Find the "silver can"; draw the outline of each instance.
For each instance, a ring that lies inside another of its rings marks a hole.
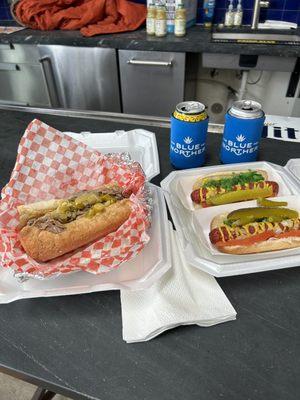
[[[238,100],[240,101],[235,101],[232,105],[229,111],[228,110],[229,114],[238,118],[247,119],[255,119],[260,118],[265,115],[264,114],[260,103],[257,102],[252,100]]]
[[[205,105],[199,102],[195,101],[187,101],[179,103],[176,107],[176,111],[181,114],[190,115],[201,114],[205,112]]]

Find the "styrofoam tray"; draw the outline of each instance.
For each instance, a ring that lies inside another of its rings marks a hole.
[[[178,179],[195,173],[196,170],[183,170],[173,172],[166,177],[161,183],[167,203],[169,207],[178,235],[180,243],[187,261],[192,265],[200,269],[217,277],[246,274],[251,273],[296,266],[300,266],[300,254],[293,253],[288,256],[285,252],[267,253],[261,254],[261,261],[248,259],[249,256],[234,256],[226,257],[223,255],[211,254],[210,249],[199,240],[200,232],[195,229],[195,218],[194,214],[199,212],[187,209],[179,198],[177,190]],[[267,162],[257,162],[257,163],[238,164],[238,169],[260,169],[271,168],[275,174],[278,173],[284,182],[286,190],[292,195],[300,195],[300,184],[287,169]],[[224,166],[217,166],[202,168],[199,171],[205,170],[205,174],[216,172],[225,169],[234,170],[237,165],[228,165]],[[244,202],[240,203],[235,203],[234,207],[238,208],[243,207],[248,203],[256,204],[254,202]],[[211,208],[217,214],[221,212],[223,206],[216,206]]]
[[[294,175],[296,179],[300,181],[300,158],[296,158],[298,159],[290,159],[287,163],[285,167],[287,169]]]
[[[154,133],[141,129],[136,129],[129,131],[121,131],[123,130],[107,133],[99,133],[83,132],[79,133],[69,132],[64,132],[79,141],[93,148],[98,149],[103,153],[117,153],[128,152],[133,160],[138,161],[142,167],[148,180],[151,180],[152,178],[160,173],[158,153],[156,138]]]
[[[131,290],[144,289],[149,287],[163,275],[171,266],[170,234],[165,202],[161,189],[155,185],[149,184],[153,201],[153,205],[152,224],[149,233],[151,239],[139,255],[135,258],[123,264],[118,268],[107,273],[98,275],[90,274],[82,271],[47,280],[35,280],[31,279],[21,283],[13,277],[12,271],[0,267],[0,303],[8,303],[20,299],[27,298],[57,296],[86,293],[109,290],[120,289],[127,289]]]
[[[170,238],[169,226],[164,198],[161,189],[155,185],[149,184],[153,201],[152,224],[149,233],[151,240],[136,258],[105,274],[95,275],[81,271],[47,280],[29,280],[21,283],[13,277],[12,271],[0,267],[0,303],[5,303],[24,298],[44,297],[86,293],[108,290],[121,289],[135,290],[148,288],[157,280],[171,267]],[[80,133],[64,132],[93,148],[99,149],[102,153],[128,152],[133,160],[138,161],[144,170],[148,180],[160,173],[156,139],[154,133],[140,129],[136,129],[128,132],[120,131],[109,133],[96,133],[84,132]]]

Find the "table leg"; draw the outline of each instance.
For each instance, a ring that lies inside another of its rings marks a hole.
[[[56,394],[56,393],[47,390],[39,387],[34,394],[31,400],[49,400],[53,399]]]

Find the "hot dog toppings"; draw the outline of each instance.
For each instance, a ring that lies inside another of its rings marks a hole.
[[[255,199],[259,197],[263,198],[268,197],[277,196],[279,187],[277,183],[272,181],[260,181],[258,182],[253,182],[238,184],[231,186],[229,191],[222,187],[208,186],[202,187],[193,191],[191,195],[192,201],[205,207],[213,205],[219,205],[248,200]]]
[[[210,179],[204,180],[203,187],[206,188],[217,188],[219,187],[228,191],[232,191],[234,186],[240,185],[242,186],[251,183],[259,182],[264,181],[264,177],[259,173],[255,171],[249,171],[245,172],[239,173],[234,173],[229,176],[225,176],[224,178],[216,179]]]
[[[268,238],[277,236],[287,232],[296,231],[300,230],[300,221],[298,213],[295,210],[263,207],[264,208],[250,208],[237,210],[229,214],[221,226],[212,230],[209,235],[210,240],[213,244],[222,242],[228,243],[228,245],[238,245],[240,240],[241,244],[245,245],[245,239],[254,238],[256,237],[259,240],[267,240]]]
[[[56,209],[45,214],[37,218],[28,219],[27,225],[36,227],[42,230],[46,230],[55,233],[61,233],[65,228],[65,224],[73,221],[84,216],[90,218],[104,211],[106,207],[125,197],[120,188],[111,187],[113,188],[101,190],[101,192],[95,191],[82,192],[68,199],[61,201]]]
[[[212,230],[209,235],[211,243],[223,242],[227,242],[233,239],[244,239],[258,235],[267,232],[272,233],[270,237],[286,232],[300,229],[300,218],[292,220],[285,220],[281,222],[260,222],[250,223],[245,225],[241,227],[232,227],[225,225],[219,227]]]

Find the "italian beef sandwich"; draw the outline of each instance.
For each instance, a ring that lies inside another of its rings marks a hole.
[[[18,210],[20,219],[19,230],[19,237],[22,245],[27,254],[35,260],[41,262],[45,262],[68,253],[103,237],[117,230],[129,217],[131,213],[131,202],[124,193],[121,187],[114,185],[104,185],[95,190],[76,193],[71,197],[63,199],[54,199],[46,201],[41,201],[30,204],[18,206]]]

